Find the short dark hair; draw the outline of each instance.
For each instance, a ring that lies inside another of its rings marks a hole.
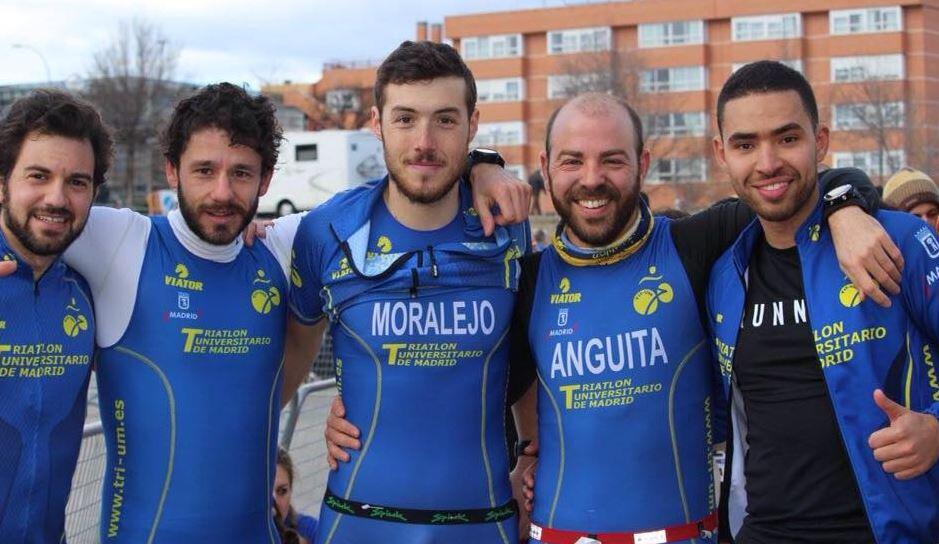
[[[276,107],[266,96],[260,95],[252,97],[241,87],[228,83],[219,83],[206,86],[194,95],[179,102],[163,135],[164,157],[178,169],[181,157],[193,133],[206,128],[216,128],[224,131],[228,134],[233,145],[244,145],[256,151],[262,157],[262,174],[270,173],[276,165],[283,133],[275,115]]]
[[[82,140],[86,140],[91,144],[94,158],[93,185],[95,189],[106,181],[106,174],[111,164],[113,153],[113,142],[110,129],[105,125],[98,111],[89,103],[62,90],[39,89],[13,103],[4,119],[0,123],[0,174],[5,180],[9,178],[21,151],[24,140],[31,133]]]
[[[747,64],[732,74],[725,83],[720,92],[717,103],[717,120],[719,131],[723,135],[722,129],[724,110],[728,101],[754,94],[791,91],[797,92],[811,121],[813,130],[818,128],[819,117],[816,99],[811,86],[804,76],[799,72],[777,61],[767,60],[762,60]]]
[[[425,41],[414,42],[406,40],[388,56],[378,68],[374,91],[375,102],[380,115],[385,102],[384,91],[388,84],[404,84],[446,77],[462,77],[466,85],[465,101],[468,115],[472,114],[475,109],[477,98],[477,91],[474,76],[455,49],[447,44]]]
[[[637,159],[641,156],[644,146],[644,132],[641,118],[635,110],[626,100],[621,97],[613,95],[601,95],[605,101],[608,97],[608,103],[614,104],[624,109],[630,117],[634,128],[634,133],[636,141],[635,145]],[[585,93],[572,98],[556,109],[554,111],[549,118],[546,129],[545,146],[546,153],[550,160],[551,148],[551,137],[556,119],[563,108],[572,102],[583,97],[587,94],[596,94],[598,98],[602,97],[597,93]]]

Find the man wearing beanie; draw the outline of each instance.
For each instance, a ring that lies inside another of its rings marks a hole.
[[[893,175],[884,186],[883,199],[886,204],[899,210],[908,212],[921,218],[939,232],[939,188],[933,180],[925,173],[908,167],[904,167]]]

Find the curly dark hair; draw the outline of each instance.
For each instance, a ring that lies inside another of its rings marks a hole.
[[[32,133],[89,141],[93,149],[94,159],[93,184],[95,189],[106,181],[106,174],[113,158],[113,142],[110,129],[105,125],[98,111],[89,103],[62,90],[39,89],[13,103],[4,119],[0,123],[0,175],[4,180],[9,178],[21,151],[24,140]]]
[[[206,128],[216,128],[228,132],[232,145],[244,145],[256,151],[262,157],[262,174],[272,173],[277,161],[280,145],[283,139],[282,129],[275,116],[276,107],[267,97],[260,95],[252,97],[242,88],[229,83],[219,83],[206,86],[194,95],[179,102],[162,137],[165,158],[176,168],[192,134]]]
[[[477,91],[474,76],[454,48],[446,44],[424,41],[415,42],[405,41],[388,56],[378,68],[374,88],[374,100],[380,115],[385,102],[384,91],[388,84],[405,84],[445,77],[462,77],[466,85],[465,98],[468,116],[472,114],[475,109],[477,98]]]

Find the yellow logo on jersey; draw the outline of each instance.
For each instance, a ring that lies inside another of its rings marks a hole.
[[[571,281],[566,277],[562,277],[558,285],[559,293],[554,293],[550,295],[550,304],[558,304],[577,303],[581,301],[582,295],[580,292],[571,292]]]
[[[67,336],[72,337],[76,337],[80,332],[88,329],[88,322],[86,317],[81,314],[80,310],[77,306],[74,298],[72,298],[69,305],[66,306],[67,313],[63,319],[63,329]]]
[[[842,305],[847,308],[851,308],[860,304],[861,300],[861,293],[854,284],[849,282],[842,287],[839,292],[839,300]]]
[[[189,279],[190,273],[187,267],[183,263],[179,263],[175,266],[174,273],[176,275],[165,275],[164,279],[166,285],[182,289],[197,291],[203,291],[203,282]]]
[[[339,269],[331,272],[331,279],[336,280],[346,276],[352,273],[352,269],[349,265],[347,257],[342,257],[339,262]]]
[[[253,291],[251,295],[251,303],[253,308],[260,314],[266,314],[270,313],[272,309],[280,304],[281,300],[281,293],[277,287],[270,285],[271,281],[266,278],[266,273],[262,270],[258,270],[257,275],[253,282],[254,285],[261,285]]]
[[[296,287],[300,289],[303,285],[302,279],[298,270],[296,267],[296,256],[295,251],[292,251],[291,256],[291,271],[290,275],[291,283]]]
[[[639,290],[633,297],[633,306],[636,312],[642,315],[651,315],[657,310],[660,303],[670,303],[674,297],[674,292],[672,286],[662,280],[663,276],[657,275],[657,270],[655,266],[649,266],[649,275],[640,279],[639,284],[641,287],[644,283],[657,282],[659,283],[653,288],[646,287]]]
[[[5,261],[11,261],[15,260],[13,256],[11,254],[7,253],[2,256],[2,260]]]
[[[390,252],[392,248],[392,244],[390,239],[386,235],[381,235],[376,242],[376,245],[382,253],[386,254]]]
[[[812,242],[817,242],[820,237],[820,225],[817,224],[810,227],[810,238]]]

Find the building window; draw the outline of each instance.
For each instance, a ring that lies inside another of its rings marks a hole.
[[[547,36],[549,54],[559,54],[606,51],[611,49],[611,29],[607,27],[593,27],[589,28],[573,29],[557,31],[548,31]]]
[[[875,80],[900,80],[904,78],[904,59],[902,54],[894,54],[890,55],[843,57],[831,57],[831,81],[836,82],[853,82]]]
[[[898,5],[891,7],[884,7],[860,9],[838,10],[831,11],[829,18],[831,35],[837,35],[879,32],[893,32],[902,30],[902,10]]]
[[[519,121],[508,122],[480,123],[478,129],[477,133],[472,145],[476,147],[493,147],[503,145],[521,145],[525,143],[525,127],[523,122]]]
[[[833,153],[833,167],[837,168],[850,167],[861,169],[873,177],[887,177],[905,165],[905,152],[901,150],[891,149],[892,150],[849,152],[839,152]]]
[[[661,23],[639,24],[639,48],[649,48],[679,45],[702,44],[705,40],[703,20],[695,20],[691,21],[681,21]]]
[[[504,169],[508,173],[520,180],[526,180],[526,170],[524,165],[518,164],[507,164]]]
[[[300,144],[295,147],[295,162],[317,161],[318,157],[318,153],[317,144]]]
[[[705,90],[707,75],[706,69],[700,66],[665,68],[645,70],[641,73],[640,86],[640,92],[672,92]]]
[[[524,98],[523,82],[522,78],[502,78],[498,79],[481,79],[476,81],[478,102],[502,102],[519,101]]]
[[[835,104],[832,110],[832,127],[838,130],[868,130],[886,128],[902,128],[904,124],[904,102],[885,102],[880,104],[868,103],[857,103]]]
[[[647,177],[647,181],[651,183],[681,183],[702,182],[706,181],[706,161],[701,157],[689,157],[685,158],[662,158],[655,161],[650,167]]]
[[[359,111],[361,108],[361,104],[359,92],[353,89],[334,89],[326,92],[326,104],[328,109],[333,113],[347,111]]]
[[[799,72],[804,74],[803,63],[801,59],[775,59],[782,64],[791,68]],[[744,66],[751,63],[749,62],[744,62],[740,63],[733,63],[732,68],[732,73],[737,71]]]
[[[489,59],[511,57],[517,57],[523,55],[522,34],[507,34],[505,35],[499,35],[468,37],[461,40],[461,53],[464,60]]]
[[[732,41],[748,41],[796,38],[802,36],[801,18],[799,13],[782,14],[746,17],[732,17]]]
[[[649,136],[660,137],[704,136],[706,132],[706,116],[704,112],[674,112],[672,113],[661,113],[644,116],[643,125],[646,132]]]
[[[562,99],[571,97],[582,92],[593,91],[602,91],[609,77],[609,74],[587,72],[589,73],[558,75],[552,75],[548,77],[547,94],[547,99]]]

